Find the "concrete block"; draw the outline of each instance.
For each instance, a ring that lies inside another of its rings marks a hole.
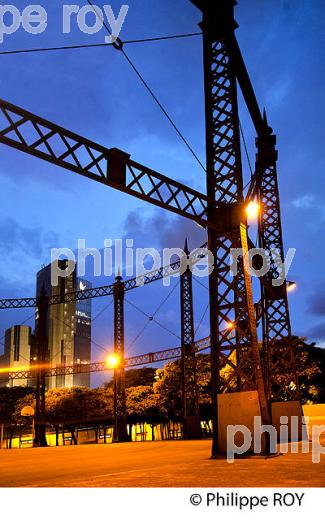
[[[241,392],[222,394],[218,395],[218,446],[219,454],[223,456],[227,456],[227,429],[228,425],[242,425],[248,428],[254,438],[254,417],[261,416],[261,412],[260,407],[258,393],[257,391],[248,391],[246,392]],[[235,442],[237,446],[241,446],[243,443],[243,434],[239,431],[235,436]],[[253,441],[247,453],[253,453],[254,450]]]
[[[276,402],[272,403],[272,425],[276,428],[278,435],[278,442],[280,438],[280,418],[283,416],[288,418],[288,442],[299,442],[303,440],[308,440],[308,433],[306,428],[303,424],[303,410],[300,401],[290,401],[286,402]]]

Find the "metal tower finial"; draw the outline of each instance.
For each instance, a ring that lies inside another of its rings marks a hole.
[[[263,119],[264,123],[268,125],[267,115],[266,112],[266,108],[264,108],[263,111]]]
[[[266,110],[266,108],[264,108],[263,111],[263,121],[267,130],[267,132],[270,136],[273,132],[272,126],[271,128],[269,125]]]
[[[184,247],[184,253],[187,255],[189,255],[190,251],[189,250],[188,243],[188,239],[186,236]]]

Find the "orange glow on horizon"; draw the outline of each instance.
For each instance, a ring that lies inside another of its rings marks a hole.
[[[30,369],[30,367],[21,367],[19,368],[8,367],[4,368],[0,368],[0,374],[14,373],[24,371],[29,371]]]
[[[47,364],[41,365],[36,365],[34,364],[30,366],[14,367],[10,367],[0,368],[0,374],[12,374],[22,372],[27,372],[25,371],[32,372],[41,369],[48,369],[53,368],[52,365]]]
[[[13,374],[21,372],[34,372],[41,369],[46,370],[65,368],[81,367],[90,366],[90,363],[76,363],[72,365],[56,364],[57,365],[49,364],[33,364],[29,366],[13,367],[8,367],[0,368],[0,374]]]

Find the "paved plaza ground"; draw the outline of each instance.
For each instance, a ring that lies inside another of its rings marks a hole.
[[[211,441],[177,441],[105,445],[90,445],[66,447],[12,450],[0,450],[0,487],[254,487],[325,487],[325,455],[319,464],[312,463],[311,454],[289,454],[267,459],[262,458],[237,460],[231,465],[224,459],[210,460]]]

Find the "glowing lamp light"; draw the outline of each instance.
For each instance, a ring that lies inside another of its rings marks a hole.
[[[106,366],[111,369],[114,369],[118,367],[120,363],[120,357],[116,354],[110,354],[106,359]]]
[[[260,212],[260,206],[257,202],[253,201],[250,201],[246,208],[246,213],[248,218],[252,220],[256,220]]]
[[[235,323],[233,322],[227,322],[226,327],[227,330],[234,330],[235,328]]]
[[[287,291],[290,292],[294,292],[296,290],[297,286],[298,285],[294,282],[288,282],[287,285]]]
[[[31,417],[35,415],[35,413],[33,407],[29,406],[26,406],[22,408],[21,412],[21,416],[24,417]]]

